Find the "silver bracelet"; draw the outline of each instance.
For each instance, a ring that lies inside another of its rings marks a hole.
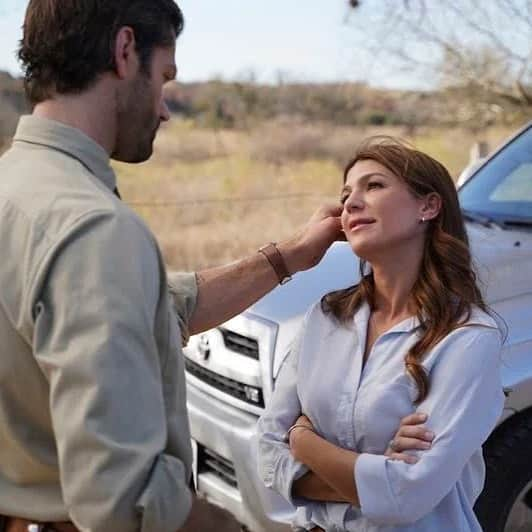
[[[290,434],[294,429],[299,428],[310,430],[311,432],[315,432],[312,428],[304,424],[298,423],[297,423],[293,425],[287,430],[286,436],[286,440],[289,441]]]

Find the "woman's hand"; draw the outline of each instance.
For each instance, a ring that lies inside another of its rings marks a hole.
[[[393,439],[387,449],[385,455],[394,460],[399,460],[411,464],[415,464],[419,459],[415,456],[404,451],[421,450],[426,450],[430,448],[435,435],[432,431],[428,430],[423,423],[427,420],[427,415],[422,413],[415,413],[405,417],[401,420],[400,425]],[[314,427],[309,418],[305,415],[300,415],[294,424],[299,426],[293,429],[290,434],[289,443],[292,454],[297,458],[302,447],[305,443],[305,437],[309,431],[314,432]]]
[[[394,437],[391,441],[385,453],[389,458],[402,461],[409,464],[414,464],[418,461],[417,457],[406,453],[403,451],[416,450],[426,450],[430,448],[435,435],[423,425],[427,418],[427,414],[415,413],[402,418],[399,428]]]

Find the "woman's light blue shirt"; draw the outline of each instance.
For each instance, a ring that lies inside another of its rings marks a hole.
[[[266,485],[278,492],[298,508],[294,524],[308,530],[317,524],[329,532],[343,531],[434,532],[482,531],[473,512],[473,504],[483,488],[485,472],[481,446],[494,427],[502,411],[504,399],[500,375],[501,349],[501,334],[494,319],[478,309],[474,310],[468,322],[445,337],[424,358],[423,365],[430,379],[430,391],[426,399],[416,406],[417,389],[411,377],[405,372],[404,356],[419,337],[419,321],[414,317],[402,321],[377,339],[363,368],[363,356],[370,312],[367,303],[361,307],[350,325],[341,325],[317,304],[308,312],[290,353],[284,362],[272,398],[258,425],[258,450],[259,472]],[[292,483],[309,470],[304,465],[294,460],[287,444],[286,431],[302,412],[308,416],[319,434],[336,445],[360,453],[353,472],[361,504],[360,508],[344,503],[324,503],[294,498],[291,493]],[[384,452],[399,426],[401,418],[415,411],[429,414],[426,426],[437,434],[430,450],[416,452],[419,461],[412,465],[385,457]]]

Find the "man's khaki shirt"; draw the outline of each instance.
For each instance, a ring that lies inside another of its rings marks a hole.
[[[78,130],[50,120],[29,116],[21,119],[12,147],[0,160],[0,514],[50,521],[72,519],[81,530],[95,532],[176,531],[185,520],[192,501],[187,485],[191,472],[191,454],[181,342],[188,335],[187,324],[196,304],[196,282],[193,274],[166,274],[156,241],[143,222],[113,194],[115,179],[106,151]]]

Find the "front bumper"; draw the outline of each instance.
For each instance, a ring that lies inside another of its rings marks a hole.
[[[224,508],[234,515],[237,520],[254,532],[285,532],[291,529],[288,524],[293,514],[293,509],[285,500],[264,486],[256,471],[257,467],[256,460],[252,450],[251,441],[255,433],[257,417],[241,410],[218,399],[188,382],[187,387],[187,400],[192,436],[194,441],[232,463],[238,484],[236,488],[222,477],[209,470],[198,472],[197,481],[198,492],[212,502]]]

